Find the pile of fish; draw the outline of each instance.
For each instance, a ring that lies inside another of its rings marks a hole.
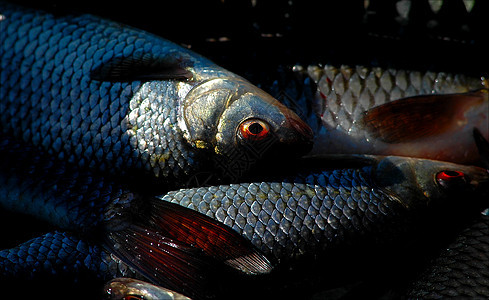
[[[489,82],[485,79],[450,74],[361,67],[308,66],[291,68],[273,83],[261,85],[269,94],[243,78],[182,47],[152,34],[90,15],[58,15],[0,2],[0,206],[6,211],[27,214],[49,223],[53,230],[0,251],[0,281],[18,294],[17,287],[59,282],[57,292],[49,291],[51,296],[66,298],[61,283],[67,281],[101,290],[104,282],[107,299],[179,299],[264,298],[333,298],[350,297],[372,282],[371,275],[389,277],[393,269],[413,260],[421,265],[408,273],[395,292],[408,297],[489,296],[489,274],[475,270],[489,263],[487,248],[487,217],[480,212],[489,207]],[[438,251],[453,241],[451,248],[438,255]],[[431,245],[431,255],[422,252]]]

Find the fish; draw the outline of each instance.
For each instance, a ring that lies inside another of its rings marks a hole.
[[[91,170],[124,177],[139,184],[150,182],[162,191],[173,186],[185,186],[190,178],[200,172],[214,173],[217,180],[234,181],[259,161],[268,161],[274,158],[300,156],[311,148],[313,135],[310,128],[294,113],[268,94],[241,77],[216,65],[202,56],[162,38],[137,29],[91,15],[67,15],[60,12],[54,14],[0,2],[0,24],[2,28],[0,58],[0,124],[1,132],[33,145],[58,158]]]
[[[343,168],[298,174],[291,178],[284,178],[278,182],[273,180],[195,188],[170,191],[159,199],[153,199],[154,207],[166,202],[170,202],[192,209],[217,220],[230,227],[245,237],[266,254],[280,261],[292,257],[299,257],[305,253],[315,253],[325,249],[369,239],[377,235],[389,235],[389,229],[396,231],[393,235],[400,234],[403,228],[410,228],[404,222],[415,224],[421,220],[424,213],[437,211],[436,207],[455,205],[457,212],[479,205],[474,211],[478,213],[486,205],[489,174],[485,168],[461,165],[446,162],[403,157],[388,156],[386,157],[374,157],[362,167],[352,168]],[[163,228],[173,231],[182,230],[166,224],[164,218],[157,222]],[[461,198],[471,200],[460,205]]]
[[[489,218],[488,209],[485,209],[479,216],[471,220],[464,229],[454,233],[449,238],[443,245],[441,250],[436,253],[436,257],[432,257],[423,271],[414,279],[409,283],[406,289],[408,298],[419,298],[428,299],[453,297],[464,298],[485,298],[489,297],[489,275],[486,268],[489,264]],[[489,168],[489,142],[484,138],[479,130],[475,127],[474,135],[480,154],[483,158],[485,168]]]
[[[127,299],[131,297],[135,299],[156,300],[191,300],[187,297],[162,287],[153,285],[146,282],[129,278],[117,278],[108,282],[104,287],[105,293],[108,297],[106,299],[118,300],[121,299]]]
[[[126,276],[149,280],[198,299],[206,298],[211,293],[213,276],[221,267],[225,270],[232,269],[249,276],[269,273],[273,267],[271,262],[248,241],[226,226],[193,211],[180,207],[163,208],[167,223],[171,219],[191,231],[191,236],[179,235],[177,240],[146,221],[143,212],[147,209],[144,190],[133,190],[117,179],[103,174],[96,174],[64,160],[58,160],[34,146],[23,143],[4,135],[0,140],[0,207],[5,210],[31,215],[52,225],[53,230],[8,249],[0,250],[0,281],[19,278],[25,279],[74,275],[89,273],[96,278],[106,281],[117,277]],[[200,244],[194,245],[188,239],[206,237],[205,247]],[[135,215],[135,210],[141,214]]]
[[[419,71],[388,68],[342,65],[338,67],[327,65],[323,67],[312,65],[305,67],[298,65],[288,71],[291,75],[284,75],[273,83],[261,86],[297,112],[313,129],[315,133],[314,147],[309,155],[319,155],[329,153],[344,153],[407,156],[448,161],[465,164],[475,164],[480,157],[472,139],[472,129],[477,126],[485,138],[489,138],[489,81],[484,77],[473,77],[443,72]]]
[[[52,224],[54,230],[0,252],[0,276],[1,280],[47,278],[93,274],[92,278],[106,281],[119,277],[129,277],[167,288],[195,299],[218,297],[223,286],[232,291],[236,283],[249,282],[266,290],[268,281],[259,279],[276,277],[280,270],[295,269],[294,263],[310,257],[328,257],[327,253],[338,251],[350,262],[347,249],[377,249],[379,245],[394,244],[409,232],[428,229],[431,222],[438,224],[460,220],[479,212],[487,201],[489,174],[484,168],[402,157],[369,157],[349,158],[352,167],[325,169],[316,162],[314,171],[302,161],[298,162],[298,169],[305,167],[307,171],[274,180],[183,189],[156,196],[128,186],[117,177],[97,174],[63,160],[56,160],[48,153],[4,135],[0,144],[0,204],[3,209],[31,215]]]
[[[477,298],[481,299],[489,297],[489,276],[487,273],[489,262],[489,216],[482,215],[474,220],[447,245],[440,252],[437,257],[432,260],[415,281],[409,284],[407,293],[407,297],[412,298],[434,299],[447,298]]]

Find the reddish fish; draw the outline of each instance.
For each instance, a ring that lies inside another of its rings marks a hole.
[[[323,69],[308,67],[308,73],[316,82],[318,86],[314,101],[314,111],[320,117],[322,125],[318,131],[311,155],[330,153],[364,153],[368,154],[410,156],[464,163],[475,162],[479,157],[472,138],[472,129],[478,127],[484,137],[489,138],[489,81],[484,78],[475,78],[444,73],[406,71],[400,70],[358,67],[352,68],[344,66],[338,68],[327,66]]]

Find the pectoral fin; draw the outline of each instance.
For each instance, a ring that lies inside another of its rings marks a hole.
[[[207,216],[187,208],[156,198],[152,201],[151,220],[154,227],[167,231],[168,235],[184,243],[200,248],[208,255],[232,267],[248,274],[263,274],[271,272],[272,268],[271,262],[247,240],[229,227]]]
[[[146,53],[146,54],[127,56],[129,57],[115,57],[104,63],[92,70],[90,75],[92,79],[100,81],[122,82],[140,80],[144,81],[153,80],[157,80],[176,79],[180,80],[192,78],[192,73],[186,69],[182,61],[182,59],[174,55],[170,55],[163,57],[153,57],[153,55]]]
[[[464,114],[471,106],[478,105],[487,100],[487,90],[482,89],[474,92],[458,94],[434,95],[428,95],[418,96],[396,100],[373,108],[365,112],[364,116],[360,121],[373,137],[377,138],[387,143],[401,143],[434,136],[448,132],[460,124],[465,124],[467,121]]]
[[[177,291],[186,295],[200,299],[205,298],[212,295],[209,285],[213,268],[211,264],[212,260],[208,262],[201,251],[183,243],[171,239],[151,230],[136,226],[131,226],[125,229],[109,233],[106,244],[110,251],[131,267],[136,270],[153,283]]]

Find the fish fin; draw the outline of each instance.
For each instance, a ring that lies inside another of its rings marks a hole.
[[[163,286],[189,296],[197,298],[207,298],[211,292],[209,290],[209,281],[214,271],[212,265],[212,260],[203,255],[202,251],[180,242],[164,236],[157,232],[137,226],[130,226],[126,228],[108,233],[106,245],[110,252],[114,254],[125,263],[143,275],[148,280],[155,284]]]
[[[151,219],[154,226],[165,229],[169,235],[180,241],[202,249],[208,255],[230,266],[247,274],[263,274],[270,273],[272,269],[272,264],[266,257],[247,240],[239,234],[227,226],[205,215],[182,206],[159,199],[155,197],[152,201]]]
[[[180,80],[192,78],[192,73],[186,69],[182,62],[182,58],[170,55],[160,58],[156,58],[147,53],[146,54],[136,55],[125,57],[114,57],[92,70],[90,75],[92,79],[101,81],[121,82],[139,80],[145,81],[152,80],[159,80],[176,79]]]
[[[489,169],[489,141],[487,141],[479,130],[478,128],[474,128],[473,133],[475,141],[476,144],[480,155],[480,158],[485,168]]]
[[[463,118],[463,114],[471,105],[484,101],[487,96],[487,91],[483,90],[458,94],[434,95],[426,95],[410,97],[397,100],[375,107],[365,112],[360,121],[373,137],[377,138],[387,143],[399,143],[411,141],[434,136],[448,131],[454,125],[457,120],[455,117]]]

